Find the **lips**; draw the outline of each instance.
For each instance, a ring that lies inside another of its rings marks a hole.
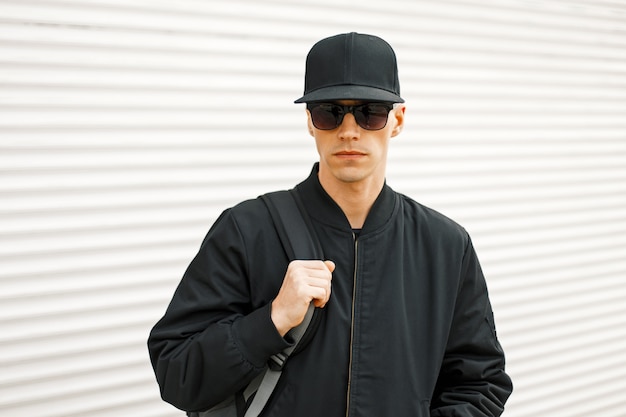
[[[367,155],[364,153],[359,151],[351,150],[347,150],[343,151],[340,151],[335,153],[335,155],[340,156],[362,156]]]

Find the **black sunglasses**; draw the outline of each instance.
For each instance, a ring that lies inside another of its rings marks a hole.
[[[393,108],[393,103],[375,102],[370,102],[353,106],[346,106],[333,103],[307,103],[307,108],[310,112],[313,125],[318,129],[323,130],[331,130],[340,126],[346,113],[351,113],[360,127],[367,130],[378,130],[383,129],[386,125],[389,113]]]

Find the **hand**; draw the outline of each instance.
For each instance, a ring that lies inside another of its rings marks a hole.
[[[306,260],[308,261],[298,260],[290,262],[281,287],[278,294],[271,304],[271,318],[279,333],[282,337],[291,329],[297,326],[302,322],[311,302],[317,307],[323,308],[330,299],[332,274],[335,268],[334,262],[330,261]]]

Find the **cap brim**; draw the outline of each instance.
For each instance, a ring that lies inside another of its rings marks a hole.
[[[310,92],[295,101],[295,103],[301,103],[327,101],[346,100],[359,100],[376,101],[398,103],[402,103],[405,101],[400,96],[389,91],[367,86],[349,85],[340,85],[321,88]]]

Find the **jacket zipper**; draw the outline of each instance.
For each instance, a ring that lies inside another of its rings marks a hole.
[[[358,240],[357,236],[353,232],[354,246],[354,263],[353,286],[352,300],[351,323],[350,345],[349,362],[348,377],[347,396],[346,417],[349,417],[350,399],[352,376],[353,347],[355,314],[357,277],[358,253]]]

